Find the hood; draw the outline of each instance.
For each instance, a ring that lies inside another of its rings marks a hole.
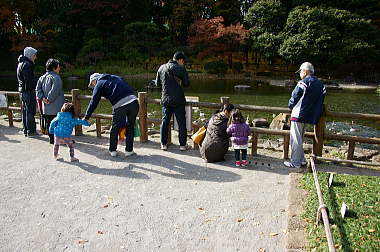
[[[224,114],[220,113],[218,113],[214,115],[213,118],[213,122],[212,120],[213,125],[218,125],[227,121],[228,121],[228,117],[227,119]]]
[[[69,112],[58,112],[57,117],[59,119],[70,119],[72,118],[72,114]]]
[[[34,63],[28,58],[23,55],[20,55],[18,58],[18,62],[21,63],[27,61],[31,63],[32,64]]]

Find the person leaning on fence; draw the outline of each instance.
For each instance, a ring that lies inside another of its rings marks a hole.
[[[291,123],[290,132],[291,157],[290,161],[285,161],[284,165],[290,168],[299,168],[303,165],[306,165],[306,161],[303,148],[303,140],[305,129],[305,124],[310,124],[314,125],[318,123],[320,117],[322,112],[324,99],[326,92],[326,90],[323,84],[314,74],[314,68],[312,64],[308,62],[304,62],[298,71],[301,79],[297,84],[292,93],[288,106],[292,110],[290,119]]]
[[[47,60],[46,65],[46,73],[40,77],[37,83],[36,90],[37,99],[42,100],[43,105],[42,111],[45,125],[44,126],[45,129],[49,129],[51,122],[60,111],[65,101],[63,88],[62,81],[59,75],[60,69],[60,62],[57,60],[52,58]],[[51,144],[54,144],[54,134],[49,134],[49,139]]]
[[[189,87],[189,81],[188,74],[184,65],[186,58],[185,54],[182,52],[176,52],[171,60],[167,63],[160,66],[157,72],[156,83],[157,86],[162,86],[162,95],[161,99],[162,109],[162,121],[160,130],[161,140],[161,149],[167,151],[168,130],[170,125],[170,122],[173,112],[178,122],[180,150],[184,151],[190,148],[187,144],[186,114],[185,109],[186,100],[181,83],[183,87]]]
[[[118,135],[120,126],[126,121],[126,140],[125,157],[136,154],[133,150],[133,143],[134,139],[136,118],[139,110],[139,104],[133,90],[125,80],[120,77],[115,75],[95,73],[91,75],[88,87],[93,89],[92,98],[87,108],[85,115],[85,119],[88,120],[97,106],[102,97],[108,99],[112,105],[112,124],[110,134],[110,142],[109,151],[110,155],[114,157],[117,156]]]
[[[35,61],[37,57],[37,50],[31,47],[25,47],[23,55],[19,55],[18,61],[17,74],[18,86],[18,90],[20,93],[22,104],[22,114],[23,132],[25,136],[32,137],[38,135],[36,131],[36,124],[35,120],[36,108],[36,96],[35,91],[37,80],[34,75],[34,67]]]
[[[56,160],[62,160],[58,154],[60,144],[66,144],[69,149],[70,162],[75,162],[79,161],[74,155],[74,142],[71,138],[71,136],[73,129],[76,125],[81,125],[90,126],[90,123],[88,121],[79,119],[75,117],[74,107],[72,103],[64,103],[61,109],[61,112],[58,112],[57,116],[53,119],[49,127],[49,133],[54,135],[55,140],[54,142],[53,155]]]

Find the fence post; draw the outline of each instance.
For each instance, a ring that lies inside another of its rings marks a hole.
[[[322,156],[322,152],[324,139],[325,131],[326,118],[325,113],[326,115],[326,110],[325,105],[323,105],[322,112],[322,114],[318,122],[314,127],[314,133],[315,135],[313,143],[313,154],[317,156]]]
[[[283,159],[288,159],[289,157],[289,149],[290,135],[284,135],[283,150]]]
[[[354,141],[349,141],[348,143],[348,147],[347,158],[348,160],[352,160],[354,159],[354,155],[355,143]]]
[[[252,136],[251,141],[252,142],[251,155],[253,156],[257,155],[257,151],[258,147],[257,148],[258,142],[258,133],[252,132]]]
[[[7,111],[8,119],[9,127],[13,127],[13,111],[9,109]]]
[[[74,106],[75,115],[79,117],[81,113],[81,106],[79,97],[80,93],[80,90],[78,89],[73,89],[71,90],[72,98],[72,102]],[[75,127],[75,136],[78,136],[83,135],[82,126],[80,125],[76,126]]]
[[[101,137],[101,129],[102,131],[101,126],[101,118],[96,117],[96,131],[97,137]]]
[[[139,108],[139,121],[140,137],[140,141],[141,143],[149,141],[148,140],[148,135],[147,116],[147,104],[146,100],[147,92],[138,92]]]

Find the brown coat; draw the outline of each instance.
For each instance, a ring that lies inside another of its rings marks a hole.
[[[227,130],[228,118],[222,113],[218,113],[213,115],[210,120],[207,127],[206,135],[204,139],[200,148],[201,157],[208,162],[213,162],[224,161],[224,157],[228,150],[229,144],[229,138],[226,131]]]

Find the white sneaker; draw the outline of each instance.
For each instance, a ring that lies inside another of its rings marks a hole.
[[[167,151],[168,148],[167,145],[165,145],[161,144],[161,150]]]
[[[191,149],[191,146],[187,145],[183,145],[185,146],[180,146],[180,151],[185,151]]]
[[[298,167],[293,164],[289,161],[285,161],[284,164],[286,167],[290,168],[294,168],[298,169],[301,167]]]
[[[117,151],[109,151],[109,153],[112,157],[116,157],[118,155]]]
[[[129,157],[130,156],[135,155],[137,154],[133,151],[130,152],[126,151],[125,153],[125,157]]]

